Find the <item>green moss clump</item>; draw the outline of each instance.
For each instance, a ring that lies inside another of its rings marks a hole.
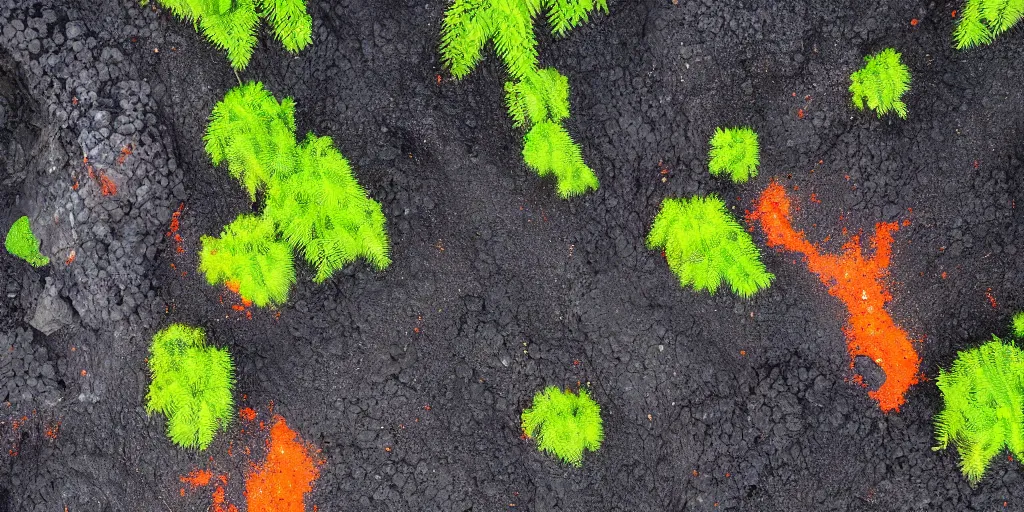
[[[725,173],[729,174],[734,183],[743,183],[756,176],[760,156],[758,136],[750,127],[725,128],[717,127],[710,141],[710,157],[709,170],[714,177]]]
[[[167,435],[179,447],[204,449],[211,443],[218,430],[225,428],[233,414],[233,363],[227,349],[206,346],[204,330],[180,324],[172,324],[154,335],[150,350],[149,365],[152,378],[146,398],[146,414],[160,413],[167,417]]]
[[[521,416],[523,431],[527,437],[536,438],[539,450],[547,452],[564,462],[578,467],[581,466],[584,450],[595,451],[600,448],[604,435],[599,405],[590,396],[586,389],[580,389],[578,394],[561,390],[556,386],[549,386],[535,395],[532,406],[524,411]]]
[[[907,115],[907,108],[901,98],[910,88],[911,77],[908,67],[901,62],[901,55],[892,48],[888,48],[876,54],[865,57],[865,66],[851,75],[851,84],[849,90],[852,95],[854,104],[858,109],[862,110],[866,107],[874,110],[879,117],[894,111],[899,117],[905,119]]]
[[[13,255],[24,260],[34,267],[39,267],[47,265],[50,259],[40,252],[40,242],[35,236],[31,229],[29,218],[26,216],[22,216],[13,223],[8,232],[5,239],[5,247],[8,252]]]
[[[751,237],[725,208],[725,204],[715,195],[704,197],[697,196],[687,199],[665,199],[647,238],[647,246],[651,249],[663,248],[670,268],[679,278],[681,285],[714,293],[723,281],[727,281],[734,293],[742,297],[748,297],[770,285],[774,275],[768,272],[760,259],[760,254]]]

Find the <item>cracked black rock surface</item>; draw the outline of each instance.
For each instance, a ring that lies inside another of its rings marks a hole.
[[[51,265],[35,270],[3,252],[0,262],[0,376],[0,449],[0,510],[208,510],[210,493],[181,490],[178,478],[213,458],[226,462],[229,499],[241,504],[245,465],[225,456],[237,433],[221,434],[203,454],[177,449],[166,439],[163,418],[144,414],[147,345],[155,330],[173,321],[203,326],[214,344],[231,348],[237,367],[236,401],[265,413],[269,403],[327,459],[306,503],[321,510],[674,510],[1011,510],[1024,508],[1020,463],[998,458],[975,489],[959,473],[955,450],[933,452],[932,416],[942,403],[932,380],[913,387],[901,412],[883,415],[853,378],[842,332],[847,312],[793,254],[763,250],[774,286],[748,300],[682,290],[658,253],[644,248],[644,236],[662,198],[717,193],[741,216],[772,178],[782,182],[801,206],[794,222],[828,252],[877,221],[911,221],[897,232],[891,268],[891,316],[917,340],[926,376],[951,363],[957,352],[1002,332],[1024,301],[1019,245],[1024,232],[1020,146],[1024,36],[1012,29],[987,47],[961,53],[951,49],[954,2],[889,1],[857,6],[837,1],[618,2],[561,40],[540,34],[540,59],[569,77],[573,113],[566,125],[602,182],[597,192],[566,202],[521,163],[521,137],[503,111],[503,70],[492,52],[466,80],[454,82],[440,66],[436,45],[445,2],[309,1],[314,43],[294,57],[265,35],[241,80],[260,80],[279,97],[295,97],[298,131],[330,136],[387,215],[394,265],[381,274],[358,262],[318,287],[303,264],[288,302],[278,310],[234,311],[227,290],[208,286],[196,267],[200,235],[211,234],[254,206],[225,169],[212,167],[201,143],[207,114],[237,81],[224,55],[166,11],[130,2],[6,2],[0,3],[0,221],[29,215]],[[606,442],[577,469],[561,466],[520,437],[519,414],[542,386],[588,384],[603,410]],[[891,45],[901,52],[913,75],[906,122],[854,110],[846,87],[863,56]],[[760,177],[738,187],[707,173],[707,141],[716,126],[751,124],[761,136]],[[166,232],[179,206],[182,253]],[[42,296],[51,301],[42,311],[56,320],[31,326]],[[103,195],[100,175],[116,184],[117,194]],[[878,380],[869,363],[857,363],[867,382]]]

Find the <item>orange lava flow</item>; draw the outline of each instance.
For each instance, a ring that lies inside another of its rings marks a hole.
[[[295,432],[288,427],[283,417],[276,415],[270,433],[267,458],[262,465],[255,465],[246,478],[246,495],[249,512],[305,512],[305,495],[312,490],[312,482],[318,478],[320,461],[311,456],[307,447]]]
[[[200,470],[196,469],[187,475],[179,478],[181,482],[189,484],[194,487],[203,487],[209,484],[210,481],[213,477],[213,473],[208,470]]]
[[[762,194],[749,218],[758,221],[766,235],[768,246],[783,248],[803,255],[808,267],[828,288],[829,293],[843,302],[850,314],[848,325],[844,328],[850,357],[863,356],[871,358],[886,374],[886,381],[877,389],[868,394],[877,401],[882,412],[897,411],[905,401],[905,392],[920,379],[920,358],[915,350],[907,333],[895,323],[883,306],[893,298],[883,281],[888,272],[893,240],[892,233],[899,229],[898,223],[876,223],[874,236],[869,240],[875,255],[865,259],[858,235],[854,236],[842,246],[842,255],[822,254],[815,245],[809,242],[802,231],[798,231],[793,227],[790,216],[790,200],[782,186],[774,181]]]

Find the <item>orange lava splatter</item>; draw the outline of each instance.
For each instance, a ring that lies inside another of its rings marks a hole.
[[[304,497],[312,489],[311,485],[319,476],[318,466],[322,461],[317,460],[309,453],[310,449],[293,430],[288,427],[283,417],[278,415],[274,417],[275,424],[271,427],[267,458],[262,465],[255,465],[246,480],[246,495],[249,512],[305,512]]]
[[[208,485],[213,477],[212,471],[206,470],[200,470],[196,469],[187,475],[179,478],[181,482],[186,483],[194,487],[203,487]]]
[[[915,18],[913,18],[912,20],[911,18],[910,25],[913,26],[917,26],[919,22],[919,20]]]
[[[895,323],[883,306],[893,298],[883,282],[888,272],[893,238],[892,233],[899,229],[898,223],[877,223],[870,243],[874,250],[874,257],[867,258],[863,255],[859,237],[855,235],[843,246],[841,255],[822,254],[815,245],[809,242],[802,231],[798,231],[793,227],[790,217],[790,200],[782,186],[774,181],[762,194],[750,219],[759,221],[769,246],[780,247],[803,255],[808,266],[828,288],[829,293],[843,302],[850,314],[848,325],[844,328],[850,357],[865,356],[874,361],[886,374],[886,381],[876,390],[868,392],[877,401],[882,412],[897,411],[905,401],[905,392],[920,379],[920,358],[915,350],[907,333]]]
[[[992,289],[988,288],[985,293],[985,295],[993,309],[997,309],[998,307],[997,301],[992,293]]]
[[[247,407],[239,410],[239,417],[247,421],[251,421],[255,420],[256,416],[256,411],[251,408]]]
[[[106,174],[101,173],[98,178],[102,195],[107,196],[117,195],[117,187],[113,180],[109,178]]]
[[[45,431],[45,435],[48,439],[52,440],[56,440],[58,436],[60,428],[61,423],[62,422],[58,421],[49,425],[48,425]]]

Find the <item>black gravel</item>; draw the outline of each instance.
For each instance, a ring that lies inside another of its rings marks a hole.
[[[237,401],[268,415],[270,404],[327,459],[308,503],[322,510],[854,510],[1024,510],[1021,464],[999,457],[975,489],[959,474],[955,450],[934,452],[931,418],[941,404],[933,380],[913,387],[901,412],[883,415],[853,378],[842,332],[846,312],[794,255],[767,250],[763,259],[778,280],[751,300],[682,290],[658,253],[643,248],[645,233],[663,197],[718,193],[741,215],[773,177],[785,185],[801,207],[795,222],[825,249],[837,252],[847,237],[882,221],[911,221],[895,234],[890,313],[920,344],[924,372],[932,378],[964,348],[1006,331],[1011,314],[1024,308],[1024,276],[1019,269],[1024,121],[1024,36],[1017,28],[981,50],[954,52],[950,36],[960,2],[720,1],[610,2],[610,11],[558,41],[541,34],[541,61],[570,77],[573,114],[567,125],[602,182],[598,192],[565,202],[521,163],[521,138],[503,111],[503,70],[492,54],[464,81],[453,82],[437,60],[438,30],[446,2],[309,1],[315,44],[293,57],[265,34],[242,80],[261,80],[278,96],[294,96],[299,131],[331,136],[387,216],[395,264],[382,274],[359,262],[319,287],[303,265],[289,302],[278,310],[235,311],[227,291],[208,286],[196,270],[198,241],[254,207],[224,168],[212,168],[201,144],[207,114],[237,80],[223,55],[167,12],[126,2],[0,2],[0,221],[28,215],[52,264],[39,270],[0,253],[0,399],[0,511],[208,510],[210,493],[180,490],[179,476],[211,464],[229,473],[229,497],[240,505],[245,464],[227,455],[237,425],[202,454],[176,449],[165,437],[163,419],[144,414],[147,343],[157,328],[175,321],[205,327],[214,343],[231,348],[238,368]],[[589,383],[604,412],[606,443],[578,469],[561,466],[520,438],[518,415],[542,386]],[[876,118],[851,107],[847,84],[864,55],[892,46],[901,52],[913,75],[908,120]],[[761,136],[762,176],[740,187],[709,176],[706,166],[707,141],[716,126],[751,124]],[[182,254],[167,233],[172,214],[181,205]],[[884,378],[870,362],[856,363],[870,385]],[[116,195],[100,194],[100,174],[117,184]]]

